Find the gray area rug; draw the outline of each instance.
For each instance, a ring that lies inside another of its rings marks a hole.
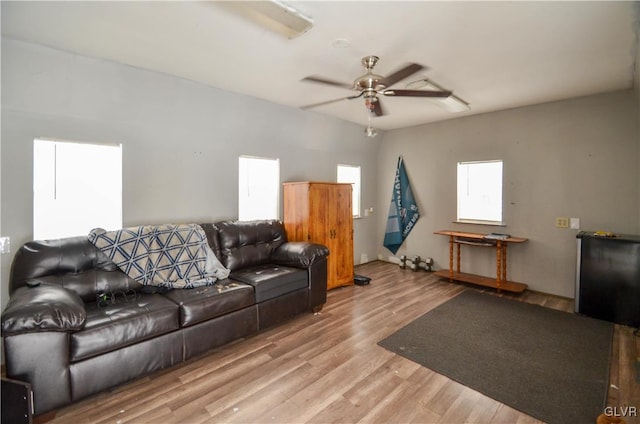
[[[540,306],[466,290],[454,298],[435,308],[380,342],[380,346],[422,365],[511,407],[548,423],[595,423],[596,417],[602,413],[606,404],[613,333],[612,323],[546,308]]]

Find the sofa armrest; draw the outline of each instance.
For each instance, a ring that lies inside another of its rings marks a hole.
[[[42,283],[35,287],[20,287],[14,291],[2,315],[2,336],[9,336],[18,334],[48,331],[70,332],[80,330],[84,325],[86,318],[86,311],[82,299],[74,292],[52,284]]]
[[[329,255],[329,249],[324,245],[306,242],[286,242],[281,245],[274,251],[270,257],[271,262],[281,265],[308,269],[315,263],[325,258]]]

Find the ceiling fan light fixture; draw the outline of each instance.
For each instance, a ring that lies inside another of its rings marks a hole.
[[[457,113],[470,110],[469,103],[458,97],[452,94],[447,97],[435,97],[431,99],[441,105],[450,112]],[[407,84],[405,88],[413,90],[422,89],[441,91],[447,91],[440,86],[427,79],[423,79],[414,81]]]
[[[365,99],[366,112],[367,116],[367,126],[364,131],[365,136],[372,138],[376,137],[378,133],[376,129],[371,126],[371,119],[372,115],[376,113],[376,107],[380,107],[379,103],[376,98],[375,101],[370,99]],[[381,109],[380,112],[381,114]]]

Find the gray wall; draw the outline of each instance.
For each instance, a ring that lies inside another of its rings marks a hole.
[[[628,90],[468,117],[388,132],[381,146],[378,162],[379,175],[378,210],[388,210],[397,157],[403,155],[415,196],[419,202],[421,218],[397,255],[434,257],[437,269],[448,268],[448,242],[446,237],[432,234],[436,230],[447,229],[475,232],[503,232],[530,239],[527,243],[510,247],[508,259],[508,279],[527,283],[531,289],[573,298],[574,292],[577,230],[555,228],[555,217],[580,217],[582,230],[605,230],[623,233],[640,233],[640,146],[638,140],[638,121],[637,100],[632,90]],[[456,162],[501,158],[504,162],[503,211],[507,227],[492,227],[452,223],[456,218]],[[462,271],[491,276],[495,274],[495,252],[491,249],[466,247],[462,247]],[[391,253],[382,246],[386,217],[379,213],[377,220],[379,255],[388,260]]]
[[[362,207],[374,206],[375,215],[355,221],[355,258],[358,263],[362,255],[390,257],[382,242],[397,157],[403,155],[423,216],[398,254],[432,256],[440,269],[448,266],[448,247],[445,237],[432,235],[434,230],[451,229],[485,232],[495,228],[455,224],[455,168],[457,161],[500,158],[504,160],[506,228],[496,230],[530,238],[529,242],[509,249],[509,279],[526,282],[534,289],[573,298],[576,230],[554,228],[555,216],[579,217],[583,229],[640,233],[640,150],[638,98],[632,91],[618,92],[468,117],[406,129],[390,131],[374,139],[363,138],[360,126],[204,86],[190,81],[3,38],[2,43],[2,160],[0,229],[12,239],[12,251],[32,238],[32,141],[37,136],[124,144],[124,224],[203,221],[237,217],[237,155],[280,157],[282,180],[336,180],[336,163],[360,164],[363,174]],[[492,276],[495,271],[491,250],[463,250],[463,270]],[[6,304],[10,255],[2,255],[2,305]]]
[[[224,91],[181,79],[100,60],[92,59],[36,45],[2,38],[2,163],[1,214],[3,234],[11,237],[13,253],[23,243],[32,239],[32,146],[35,136],[83,141],[123,143],[124,226],[172,222],[202,222],[237,218],[237,166],[239,154],[280,158],[281,181],[312,180],[336,181],[336,164],[361,165],[363,187],[362,206],[375,206],[377,153],[382,136],[374,140],[364,137],[360,126],[317,114],[276,105],[250,97]],[[357,262],[363,253],[375,259],[375,221],[372,217],[357,220],[355,224],[355,257]],[[2,307],[7,303],[8,273],[13,254],[2,256]]]

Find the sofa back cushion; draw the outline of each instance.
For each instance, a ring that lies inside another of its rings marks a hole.
[[[260,220],[258,221],[223,221],[215,224],[218,230],[220,253],[220,259],[224,266],[232,271],[268,262],[271,255],[278,247],[287,241],[286,231],[282,222],[275,220]]]
[[[208,244],[218,259],[222,258],[218,234],[218,229],[216,224],[210,223],[200,223],[199,225],[202,227],[207,237]]]
[[[85,301],[95,301],[98,291],[114,292],[139,289],[141,285],[121,272],[104,254],[88,241],[86,236],[74,237],[50,240],[38,240],[29,242],[23,245],[16,253],[12,264],[10,282],[10,293],[32,280],[55,284],[74,291]]]

